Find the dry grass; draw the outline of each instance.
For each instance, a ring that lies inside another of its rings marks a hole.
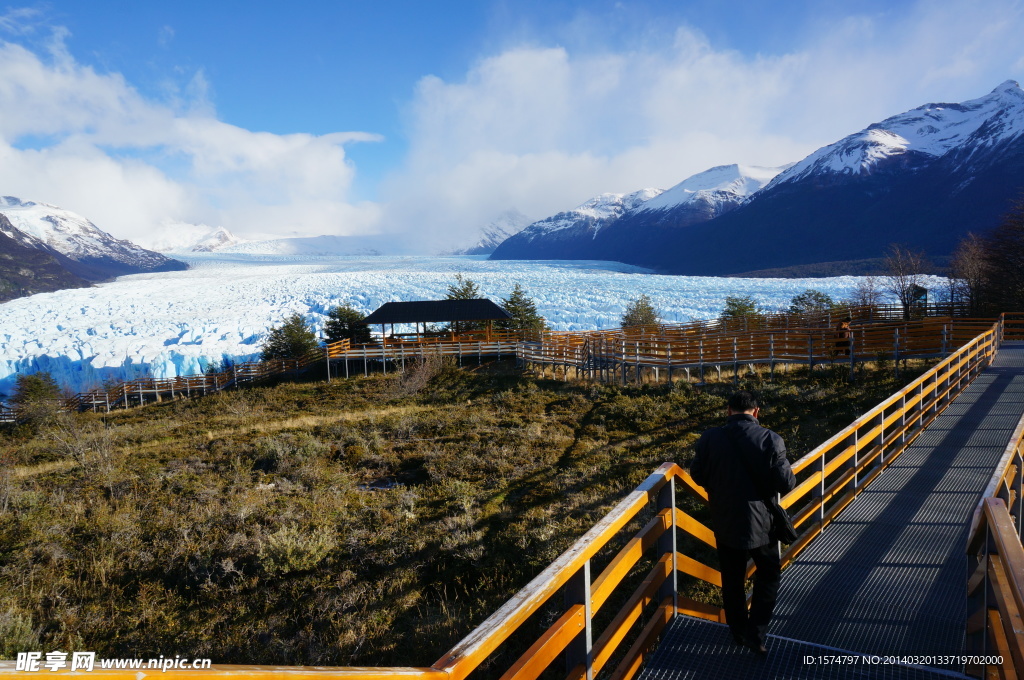
[[[694,389],[685,384],[620,387],[533,379],[504,366],[470,372],[428,366],[429,379],[388,375],[324,383],[282,384],[102,415],[82,414],[36,435],[17,430],[0,431],[0,658],[28,648],[97,651],[103,656],[207,656],[220,663],[335,665],[429,665],[583,533],[657,465],[668,459],[686,465],[698,432],[720,421],[730,384]],[[759,388],[767,401],[762,420],[785,436],[793,459],[799,456],[897,387],[889,374],[868,374],[854,387],[836,370],[807,375],[797,370],[771,384],[764,375],[748,376],[743,386]],[[694,585],[692,594],[709,600],[717,596]]]

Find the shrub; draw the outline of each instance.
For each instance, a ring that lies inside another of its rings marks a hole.
[[[813,289],[808,289],[803,292],[793,297],[789,309],[789,314],[814,314],[826,312],[832,309],[835,305],[833,299],[826,293]]]
[[[739,319],[763,316],[764,311],[759,304],[752,296],[747,295],[745,296],[727,296],[725,300],[725,305],[720,315],[720,319]]]
[[[64,410],[61,400],[61,390],[56,382],[48,372],[18,375],[14,391],[10,401],[18,415],[19,420],[36,429],[51,422]]]
[[[21,614],[14,611],[9,610],[5,612],[0,610],[0,658],[10,659],[20,652],[33,651],[38,650],[43,646],[40,642],[38,632],[32,629],[30,617]]]
[[[311,570],[321,563],[334,549],[336,544],[333,534],[323,529],[318,529],[308,532],[304,532],[294,525],[288,525],[267,537],[261,544],[259,554],[260,564],[268,574],[283,575]]]
[[[659,312],[655,308],[651,300],[647,295],[641,295],[640,297],[632,300],[627,304],[625,311],[620,321],[620,325],[624,328],[649,325],[653,325],[658,323]]]

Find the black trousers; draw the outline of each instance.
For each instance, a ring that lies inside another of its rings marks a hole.
[[[719,541],[718,550],[723,586],[723,602],[727,622],[733,634],[740,637],[750,636],[764,642],[777,599],[781,577],[781,565],[776,541],[754,549],[740,549],[722,545]],[[756,566],[750,610],[748,615],[745,592],[745,573],[748,558],[752,558]]]

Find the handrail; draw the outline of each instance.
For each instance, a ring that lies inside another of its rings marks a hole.
[[[1021,542],[1024,529],[1022,514],[1024,504],[1024,415],[1018,422],[972,519],[967,548],[969,565],[967,587],[968,604],[967,635],[968,652],[973,656],[1002,656],[1003,664],[976,664],[968,668],[969,673],[982,677],[997,676],[1015,679],[1024,668],[1024,547]]]

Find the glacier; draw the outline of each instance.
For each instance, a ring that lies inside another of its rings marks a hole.
[[[273,255],[211,252],[184,255],[190,270],[128,275],[94,287],[43,293],[0,304],[0,394],[10,393],[18,372],[48,371],[67,389],[77,393],[106,383],[146,376],[165,378],[198,373],[225,361],[256,360],[267,331],[295,312],[306,318],[319,332],[330,309],[345,302],[368,314],[386,302],[442,298],[458,272],[477,283],[483,295],[497,301],[509,295],[517,282],[531,296],[553,330],[585,330],[616,327],[627,303],[642,294],[648,295],[667,323],[714,318],[720,313],[727,295],[751,295],[769,310],[785,309],[794,295],[812,287],[839,299],[847,297],[860,279],[850,276],[821,279],[749,279],[658,275],[641,268],[614,262],[582,261],[489,261],[486,256],[400,257]]]

